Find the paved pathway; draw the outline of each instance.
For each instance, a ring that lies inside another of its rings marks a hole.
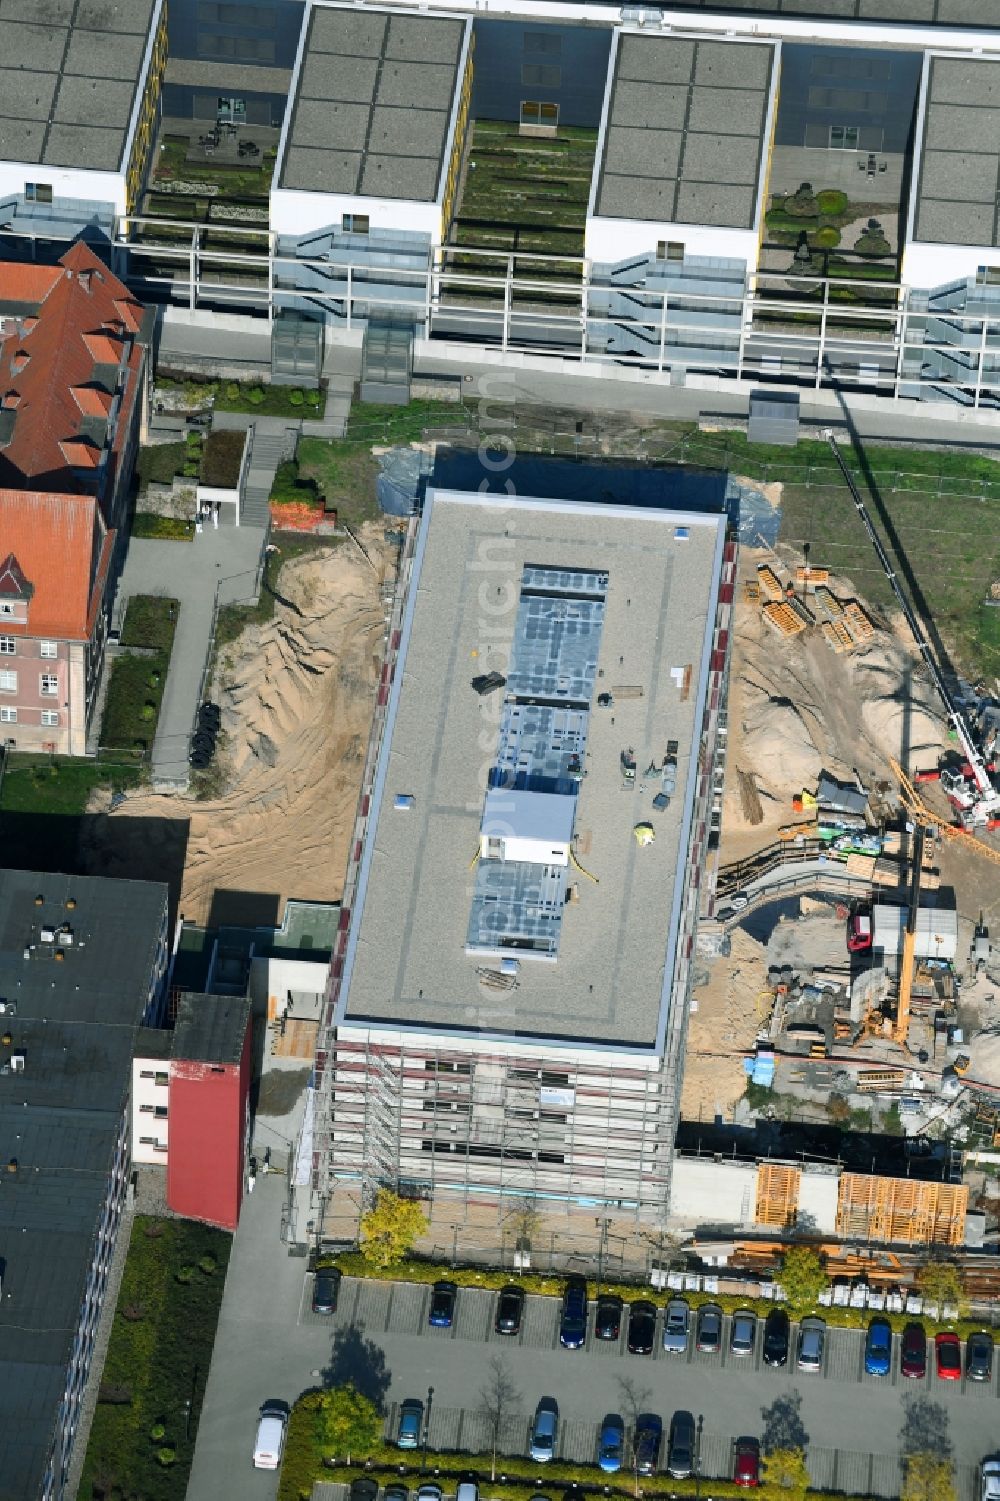
[[[119,598],[137,594],[161,594],[180,600],[178,623],[152,756],[153,781],[186,784],[188,772],[188,745],[207,653],[217,585],[222,603],[250,597],[263,538],[261,528],[221,526],[217,529],[210,526],[189,543],[132,538],[119,589]]]

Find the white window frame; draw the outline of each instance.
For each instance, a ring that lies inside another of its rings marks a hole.
[[[54,674],[44,673],[40,675],[40,693],[44,696],[57,696],[59,689],[59,685],[58,676]]]
[[[41,710],[41,724],[46,727],[58,727],[60,722],[60,717],[58,711],[48,710]]]
[[[17,708],[6,706],[0,706],[0,723],[17,723]]]
[[[5,636],[0,636],[0,654],[7,655],[16,655],[16,638]]]
[[[40,657],[48,659],[55,659],[58,655],[58,643],[53,641],[44,640],[40,642]]]
[[[13,603],[8,602],[2,602],[0,605],[0,615],[9,616],[13,616],[15,612]]]
[[[18,690],[18,675],[16,670],[4,669],[0,669],[0,692],[7,693],[16,693]]]

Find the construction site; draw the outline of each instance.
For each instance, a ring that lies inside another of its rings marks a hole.
[[[896,610],[875,610],[820,559],[783,549],[742,549],[735,607],[729,694],[727,781],[715,867],[704,889],[671,1207],[671,1225],[707,1248],[717,1235],[734,1237],[723,1260],[765,1265],[775,1254],[769,1235],[808,1234],[838,1246],[990,1248],[1000,1230],[1000,961],[989,936],[1000,918],[1000,798],[994,780],[999,713],[994,684],[969,685],[951,670],[931,623],[919,618],[902,579],[905,569],[886,550],[864,497],[831,438],[843,474],[845,506],[853,504],[895,598]],[[899,1278],[898,1257],[885,1274]]]

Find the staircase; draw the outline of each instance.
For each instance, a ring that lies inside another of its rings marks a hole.
[[[240,525],[266,527],[269,515],[269,498],[278,465],[294,455],[296,428],[290,428],[280,419],[263,418],[255,422],[252,432],[249,463],[240,506]]]
[[[410,385],[414,331],[413,324],[371,317],[366,330],[362,354],[361,387],[361,401],[405,406],[410,401]]]

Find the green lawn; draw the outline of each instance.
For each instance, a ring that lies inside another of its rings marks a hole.
[[[9,756],[0,794],[0,813],[60,815],[64,817],[76,817],[84,812],[91,793],[98,787],[109,786],[115,790],[134,785],[141,780],[142,772],[139,766],[65,757],[41,757],[36,755],[15,753]]]
[[[121,636],[122,646],[153,648],[170,653],[176,628],[178,602],[172,598],[148,595],[136,595],[129,598]]]
[[[186,1489],[231,1247],[230,1235],[193,1222],[137,1216],[134,1224],[77,1501],[113,1496],[142,1497],[144,1501],[182,1501]],[[184,1407],[191,1401],[190,1425]]]
[[[170,485],[177,474],[181,473],[189,457],[187,445],[181,441],[177,442],[150,445],[140,447],[137,458],[136,467],[141,489],[152,482]]]
[[[195,525],[193,521],[180,518],[163,516],[153,513],[137,511],[134,515],[131,530],[131,535],[138,538],[159,540],[190,541],[195,534]]]
[[[210,160],[191,162],[186,160],[190,143],[187,137],[178,135],[164,135],[155,156],[150,185],[155,190],[157,184],[172,181],[213,184],[219,188],[221,197],[257,200],[266,200],[271,183],[274,161],[274,154],[268,151],[256,159],[257,165],[247,163],[230,165],[226,162]]]

